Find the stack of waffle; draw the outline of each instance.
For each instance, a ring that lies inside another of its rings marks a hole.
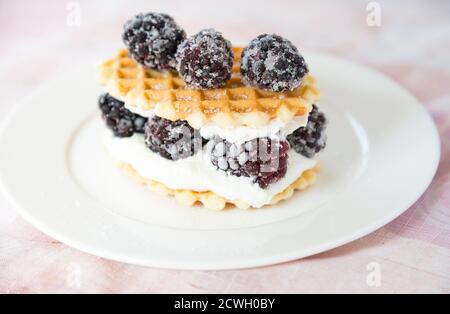
[[[177,75],[169,71],[147,70],[129,57],[126,50],[120,50],[116,56],[102,63],[98,72],[98,80],[113,97],[124,101],[128,110],[147,117],[154,115],[173,121],[178,120],[186,120],[194,129],[200,129],[207,124],[210,128],[213,124],[223,130],[240,127],[243,131],[247,128],[264,128],[274,120],[280,121],[286,125],[296,117],[307,117],[312,107],[319,99],[320,93],[315,84],[315,79],[308,74],[301,85],[293,91],[283,92],[270,92],[244,86],[240,80],[239,67],[239,58],[241,54],[241,48],[234,48],[235,61],[232,78],[224,88],[209,90],[194,90],[186,88],[183,80]],[[290,197],[296,189],[305,189],[315,181],[315,163],[307,163],[313,167],[296,174],[295,178],[279,191],[277,190],[268,202],[263,204],[221,195],[220,190],[212,186],[205,190],[192,190],[188,185],[183,188],[172,185],[168,176],[165,182],[156,181],[150,174],[139,174],[139,166],[124,158],[119,162],[133,175],[152,189],[167,195],[174,195],[177,200],[186,206],[200,203],[210,209],[223,209],[228,204],[235,205],[241,208],[258,207],[268,204],[273,204]],[[223,176],[225,184],[227,175],[216,169],[218,176]],[[117,139],[108,139],[112,141],[127,141],[129,138]],[[260,189],[255,183],[246,182],[255,188]],[[148,149],[147,154],[156,154]],[[134,137],[144,137],[136,133]],[[211,162],[204,159],[205,164]],[[248,181],[246,177],[241,180]],[[181,160],[174,163],[185,161]]]
[[[127,49],[122,49],[113,57],[103,62],[98,69],[98,81],[105,88],[107,93],[100,102],[100,107],[107,106],[108,114],[102,109],[106,123],[110,127],[130,124],[139,120],[133,131],[123,136],[108,131],[105,136],[105,145],[113,157],[130,173],[149,188],[165,195],[171,195],[183,205],[200,205],[217,210],[235,206],[241,208],[259,208],[291,197],[295,190],[303,190],[315,182],[317,166],[313,154],[296,145],[308,145],[308,137],[314,137],[314,131],[307,128],[309,122],[314,127],[312,116],[320,96],[315,79],[308,73],[303,77],[300,85],[295,88],[277,92],[250,87],[241,80],[240,62],[242,47],[232,47],[234,60],[230,79],[221,88],[194,89],[187,86],[184,79],[173,69],[163,70],[143,66],[132,58]],[[129,121],[109,121],[109,115],[126,112],[125,116]],[[182,145],[164,143],[164,136],[181,139]],[[183,155],[176,151],[181,147],[190,153]],[[114,105],[105,105],[106,99],[113,99]]]

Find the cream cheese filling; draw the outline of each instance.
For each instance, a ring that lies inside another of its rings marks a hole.
[[[273,197],[284,190],[299,177],[304,171],[312,168],[316,165],[316,161],[305,157],[292,150],[289,151],[288,168],[285,177],[272,184],[267,189],[262,189],[249,178],[230,175],[223,171],[217,170],[211,162],[206,148],[191,157],[174,161],[166,159],[148,149],[145,144],[143,134],[136,134],[128,138],[122,138],[114,137],[111,132],[107,131],[104,137],[105,146],[111,155],[117,160],[130,164],[143,177],[160,182],[172,189],[185,189],[197,191],[211,191],[229,200],[237,200],[245,202],[256,208],[269,204]]]
[[[280,139],[284,139],[290,134],[300,127],[306,126],[308,118],[308,114],[300,116],[295,116],[289,121],[285,122],[278,118],[271,120],[269,124],[259,127],[254,127],[242,126],[231,128],[224,128],[212,122],[210,122],[202,126],[199,131],[201,136],[206,139],[210,139],[217,136],[239,146],[244,143],[253,139],[258,138],[266,137]],[[154,114],[154,110],[145,110],[130,106],[125,103],[125,108],[136,114],[140,115],[147,118],[151,118]]]

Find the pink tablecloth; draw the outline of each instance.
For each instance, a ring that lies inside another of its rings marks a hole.
[[[108,261],[70,248],[46,236],[22,220],[4,198],[0,197],[0,292],[297,292],[450,292],[450,62],[450,2],[440,1],[349,1],[224,1],[213,4],[209,1],[113,1],[53,1],[0,1],[0,119],[20,99],[60,69],[71,65],[72,60],[91,62],[109,54],[120,45],[120,32],[123,21],[134,13],[151,10],[171,13],[191,33],[205,27],[214,27],[222,31],[226,37],[246,41],[262,32],[275,32],[293,40],[298,46],[333,53],[376,68],[408,88],[426,107],[433,116],[441,135],[442,155],[438,172],[431,186],[415,205],[394,221],[376,232],[345,246],[311,257],[280,265],[247,270],[211,272],[174,271],[140,267]]]

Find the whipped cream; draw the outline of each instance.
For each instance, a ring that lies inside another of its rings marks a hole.
[[[256,138],[264,137],[285,139],[283,138],[295,131],[298,127],[306,126],[308,117],[306,114],[302,116],[296,116],[287,122],[283,122],[279,117],[272,120],[265,126],[255,127],[242,126],[233,128],[223,128],[213,123],[208,123],[200,128],[200,133],[202,137],[209,139],[217,136],[230,142],[239,145]]]
[[[125,101],[124,107],[130,111],[143,117],[147,118],[151,118],[155,113],[154,114],[155,110],[153,109],[149,110],[145,110],[134,106],[129,106]]]
[[[275,195],[281,192],[297,179],[305,170],[313,168],[316,164],[315,160],[306,158],[292,150],[289,152],[288,167],[285,177],[270,186],[266,189],[262,189],[248,177],[237,177],[218,170],[211,163],[206,149],[191,157],[174,161],[168,160],[149,150],[146,146],[142,134],[136,134],[128,138],[121,138],[115,137],[108,130],[104,137],[105,146],[115,159],[128,163],[142,176],[162,183],[172,189],[186,189],[198,191],[211,191],[229,200],[239,200],[258,208],[269,203]]]
[[[271,120],[269,124],[259,127],[254,127],[242,126],[231,128],[223,128],[212,122],[207,123],[200,128],[200,133],[203,138],[209,139],[217,136],[237,145],[240,145],[255,138],[264,137],[283,139],[288,135],[295,131],[298,127],[306,126],[308,118],[307,114],[300,116],[295,116],[289,121],[285,122],[278,118]],[[136,114],[150,119],[154,114],[154,110],[145,110],[130,106],[125,103],[125,108]]]

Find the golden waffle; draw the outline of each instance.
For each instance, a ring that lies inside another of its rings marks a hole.
[[[196,204],[201,204],[208,209],[217,210],[222,210],[228,205],[244,209],[250,208],[251,206],[243,201],[226,199],[210,191],[205,191],[201,192],[197,191],[180,189],[176,190],[167,187],[160,182],[142,177],[130,164],[121,162],[120,165],[129,173],[141,183],[147,185],[150,189],[163,195],[172,195],[181,204],[187,206],[193,206]],[[300,176],[300,177],[284,190],[273,197],[269,205],[272,205],[289,198],[294,194],[295,190],[303,190],[312,185],[315,181],[318,168],[315,168],[304,171]]]
[[[175,72],[146,69],[129,57],[126,49],[120,50],[117,56],[102,63],[99,68],[98,79],[101,85],[106,86],[108,91],[112,96],[124,100],[128,107],[135,107],[142,110],[153,110],[156,115],[173,121],[178,119],[185,120],[193,127],[198,129],[207,122],[212,122],[224,128],[243,126],[256,127],[266,125],[274,118],[278,118],[285,122],[290,120],[293,116],[307,114],[311,109],[312,104],[320,98],[320,91],[315,87],[316,81],[309,73],[305,76],[301,85],[293,91],[279,92],[266,91],[244,86],[240,78],[239,64],[242,48],[234,47],[233,51],[235,56],[231,79],[223,89],[195,90],[186,88],[184,81]]]

